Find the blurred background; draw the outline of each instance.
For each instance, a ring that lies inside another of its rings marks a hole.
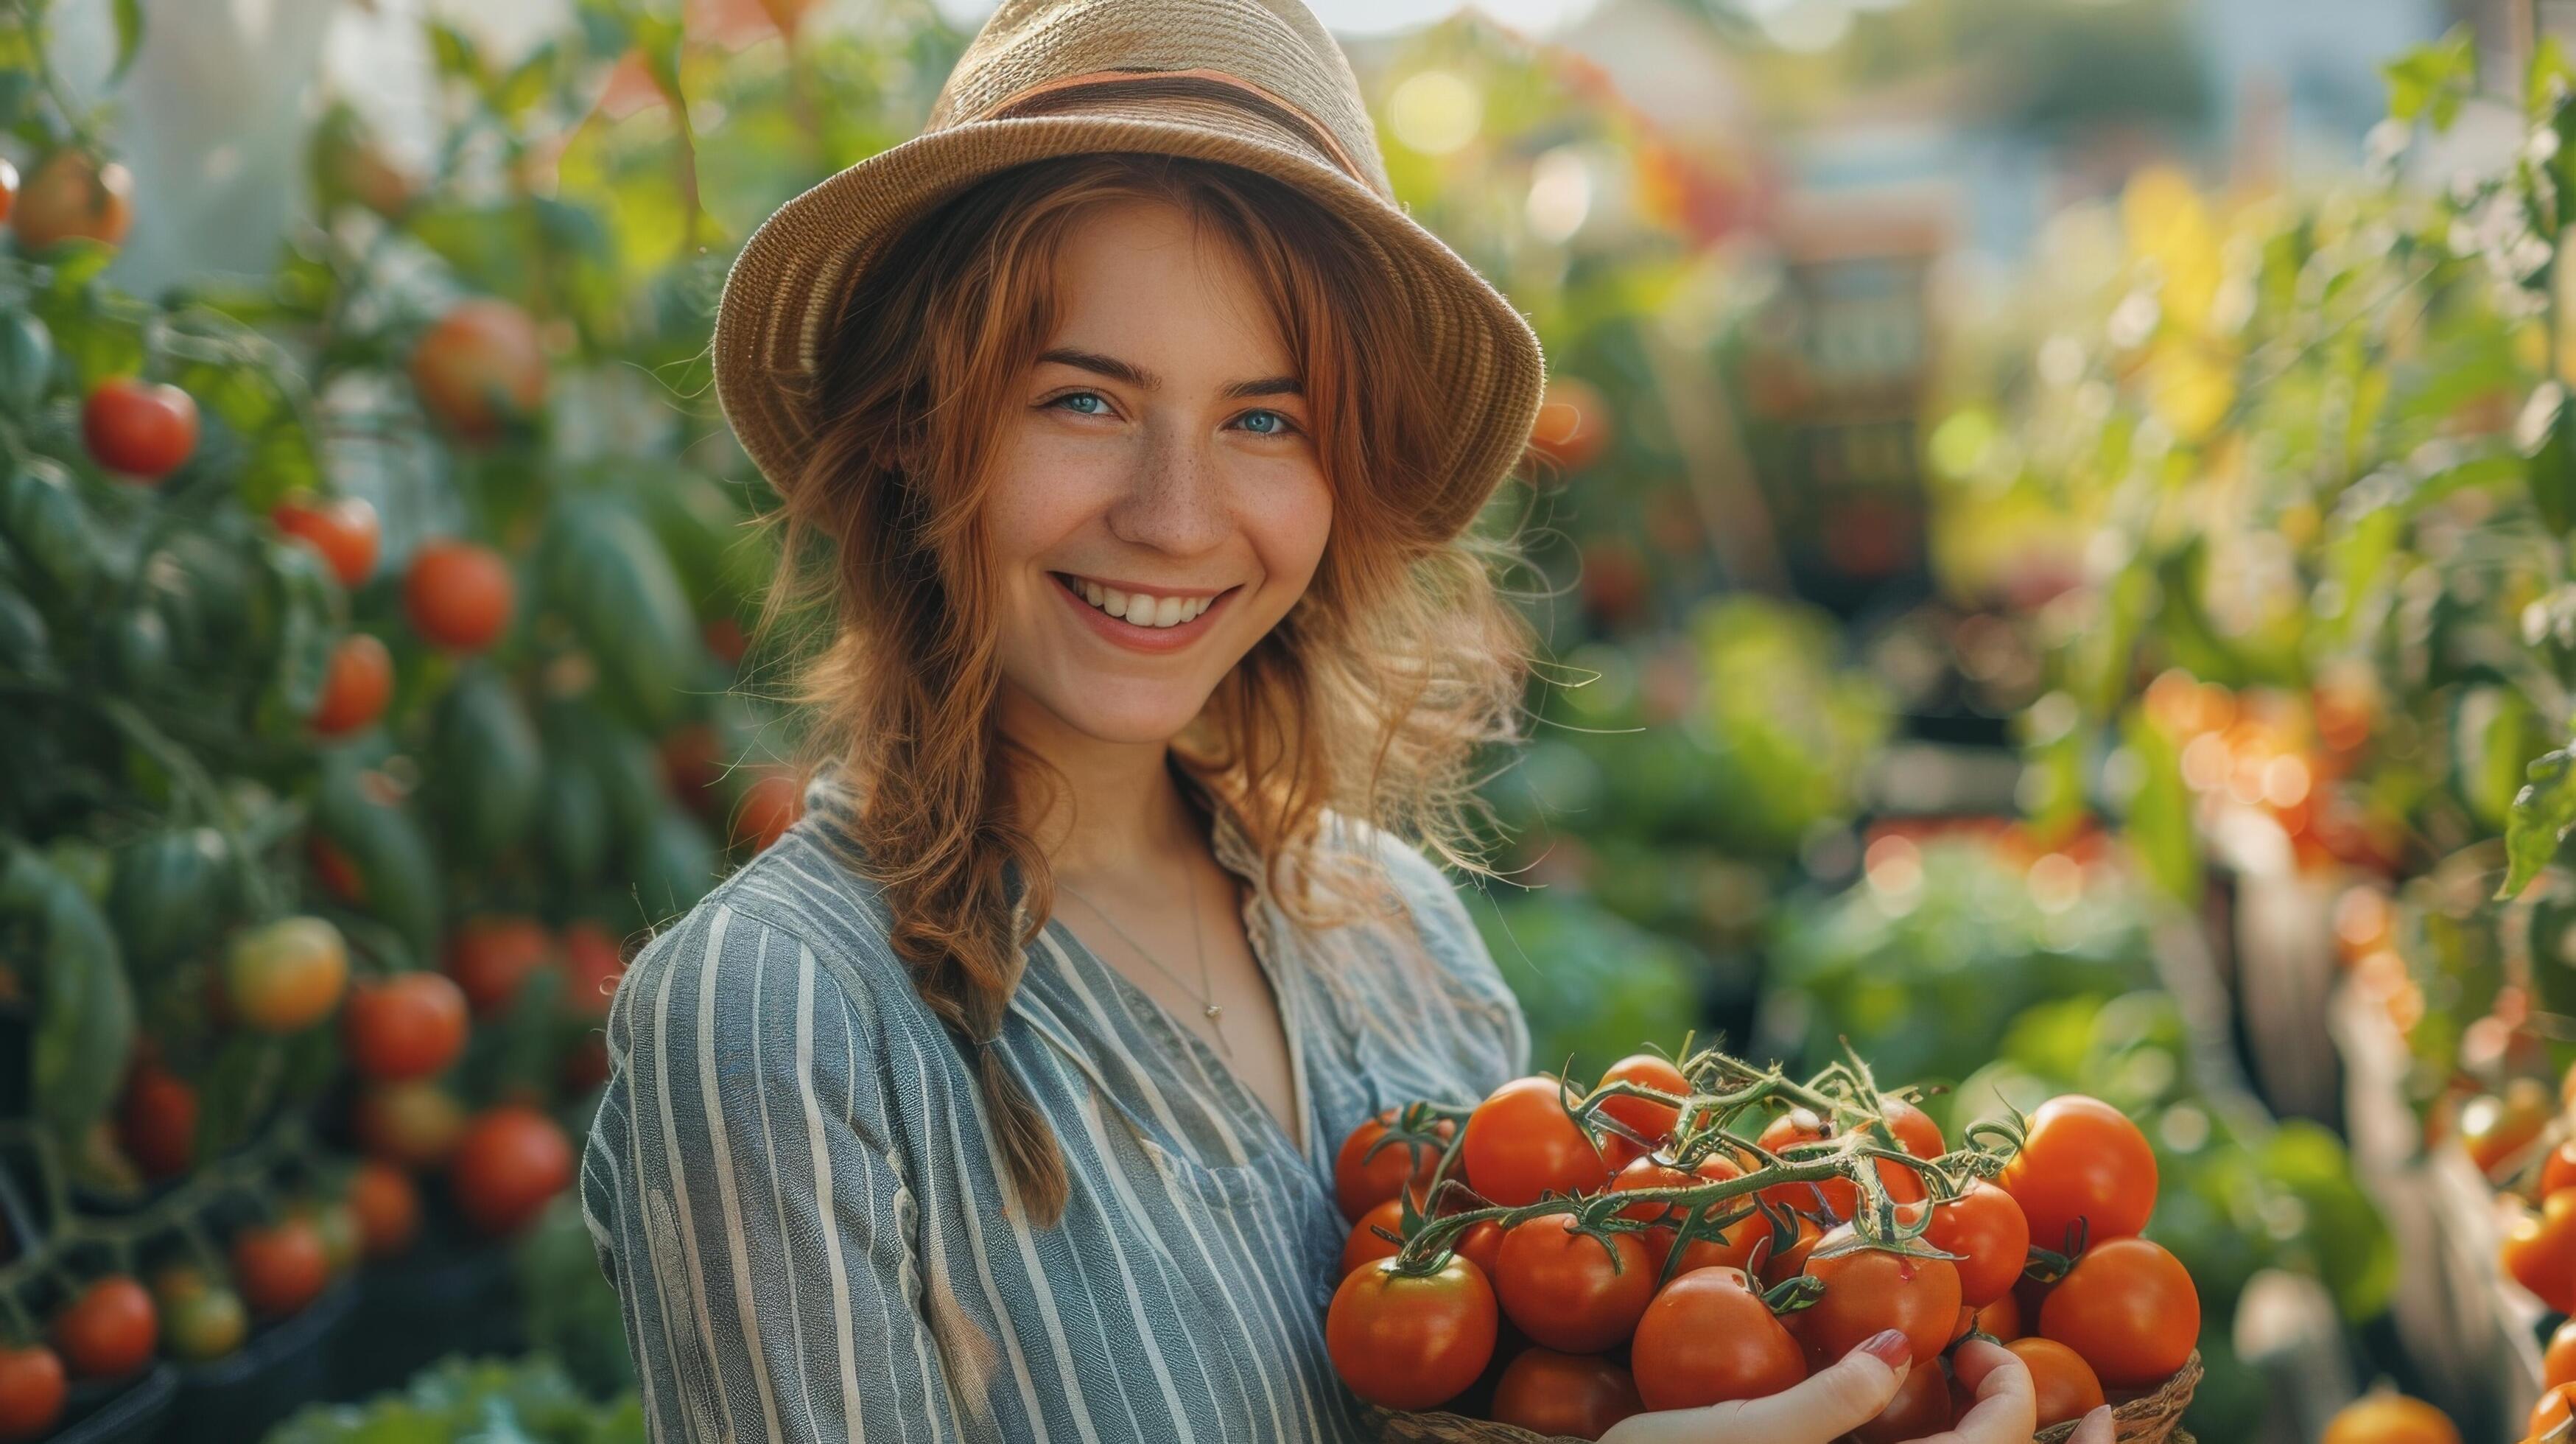
[[[2207,1374],[2187,1426],[2208,1444],[2312,1440],[2361,1391],[2393,1386],[2437,1403],[2470,1441],[2521,1438],[2553,1329],[2576,1302],[2576,1221],[2536,1207],[2575,1173],[2560,1079],[2576,1052],[2576,878],[2556,856],[2576,806],[2566,747],[2576,695],[2576,449],[2558,243],[2576,208],[2575,7],[2547,0],[1323,0],[1363,79],[1400,198],[1532,317],[1553,373],[1530,464],[1488,520],[1526,526],[1525,601],[1549,648],[1530,750],[1489,784],[1503,872],[1468,903],[1536,1024],[1538,1064],[1584,1071],[1685,1030],[1807,1067],[1852,1044],[1886,1077],[1941,1083],[1945,1123],[2074,1087],[2129,1109],[2160,1151],[2159,1237],[2200,1282]],[[641,1440],[618,1309],[563,1187],[602,1072],[600,994],[641,940],[794,818],[793,748],[753,626],[772,559],[747,525],[765,494],[714,411],[702,348],[731,250],[782,199],[910,134],[987,5],[940,0],[0,0],[0,148],[20,175],[0,277],[0,1059],[0,1336],[28,1337],[117,1275],[150,1282],[161,1341],[76,1376],[59,1438]],[[461,984],[472,1018],[420,1023],[385,979],[426,968]],[[133,373],[184,387],[203,412],[174,454],[161,399],[91,394]]]

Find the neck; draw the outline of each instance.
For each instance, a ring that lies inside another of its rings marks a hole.
[[[999,701],[1001,731],[1051,766],[1062,780],[1034,779],[1037,795],[1025,799],[1030,829],[1057,878],[1083,891],[1114,890],[1139,874],[1168,880],[1175,865],[1203,847],[1194,815],[1169,767],[1169,742],[1110,743],[1075,732],[1052,714],[1006,687]]]

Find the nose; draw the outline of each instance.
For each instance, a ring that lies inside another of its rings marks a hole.
[[[1207,441],[1180,427],[1149,427],[1127,489],[1112,504],[1105,519],[1112,534],[1133,545],[1173,555],[1197,555],[1220,545],[1230,526],[1221,468]]]

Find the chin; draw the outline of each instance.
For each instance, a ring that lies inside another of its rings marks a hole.
[[[1098,742],[1121,745],[1165,744],[1180,735],[1195,721],[1206,702],[1206,691],[1194,690],[1185,695],[1168,688],[1141,689],[1134,695],[1047,696],[1040,699],[1066,728]]]

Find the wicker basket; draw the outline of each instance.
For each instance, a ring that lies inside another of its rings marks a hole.
[[[1571,1436],[1542,1436],[1516,1426],[1440,1412],[1400,1412],[1371,1407],[1368,1420],[1384,1444],[1583,1444]],[[2156,1390],[2118,1405],[2114,1415],[2120,1444],[2194,1444],[2190,1435],[2180,1429],[2181,1418],[2202,1376],[2201,1358],[2195,1350],[2180,1370]],[[2047,1428],[2035,1436],[2035,1444],[2061,1444],[2073,1434],[2074,1423]]]

